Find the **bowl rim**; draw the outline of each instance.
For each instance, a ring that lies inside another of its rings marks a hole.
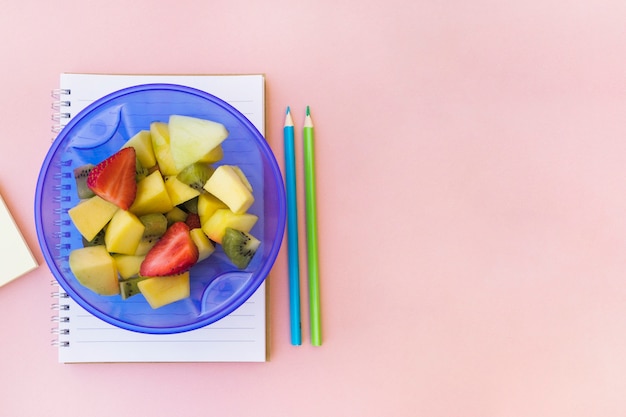
[[[246,116],[224,100],[210,93],[191,87],[170,83],[146,83],[123,88],[110,93],[95,100],[75,115],[55,138],[46,155],[41,167],[35,191],[34,207],[36,230],[40,248],[47,264],[57,282],[70,298],[91,314],[112,325],[126,330],[151,334],[170,334],[186,332],[204,327],[225,317],[241,306],[265,281],[275,263],[282,244],[286,222],[286,200],[284,182],[276,157],[265,138]],[[110,316],[96,309],[67,284],[63,275],[54,260],[54,256],[45,242],[42,212],[42,190],[47,170],[65,138],[81,120],[107,103],[124,96],[149,91],[159,90],[180,92],[195,95],[223,108],[245,126],[252,134],[269,165],[278,195],[272,197],[278,202],[277,213],[276,234],[266,260],[252,276],[247,285],[231,297],[219,311],[206,317],[188,324],[164,327],[158,327],[138,325]]]

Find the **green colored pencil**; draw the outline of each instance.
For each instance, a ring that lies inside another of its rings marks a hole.
[[[307,239],[308,271],[310,315],[311,344],[319,347],[322,343],[321,331],[319,273],[316,200],[315,158],[314,143],[314,128],[309,108],[307,105],[305,120],[303,128],[304,177],[305,181],[305,199]]]

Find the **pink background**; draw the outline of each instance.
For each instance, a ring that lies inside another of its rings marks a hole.
[[[0,408],[4,416],[320,416],[535,416],[626,416],[626,23],[626,2],[621,0],[433,1],[193,1],[67,1],[7,0],[0,15],[0,109],[4,149],[0,154],[0,190],[41,264],[32,210],[38,171],[50,143],[50,90],[57,87],[59,72],[164,73],[264,73],[267,78],[267,139],[282,162],[282,123],[285,106],[291,105],[300,127],[305,106],[310,104],[317,128],[317,148],[324,346],[311,347],[306,322],[303,346],[289,345],[286,250],[282,250],[269,282],[269,362],[261,364],[115,364],[61,365],[50,342],[50,275],[46,265],[0,289]]]

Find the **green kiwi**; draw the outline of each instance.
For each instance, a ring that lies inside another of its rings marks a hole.
[[[120,284],[120,295],[124,300],[129,298],[140,293],[140,291],[137,284],[148,277],[134,277],[124,280],[120,281],[119,286]]]
[[[168,224],[167,218],[162,213],[151,213],[139,217],[139,220],[145,225],[145,229],[137,250],[134,254],[138,255],[145,255],[149,250],[167,230]]]
[[[198,197],[195,197],[182,203],[182,208],[189,213],[193,213],[198,214]]]
[[[87,178],[90,172],[96,165],[90,164],[85,164],[74,169],[74,177],[76,182],[77,192],[79,199],[87,199],[92,197],[96,194],[87,186]]]
[[[196,162],[186,167],[176,175],[178,180],[201,192],[205,192],[203,187],[215,170],[215,169],[206,163]]]
[[[149,173],[149,169],[143,166],[138,158],[137,157],[136,164],[136,181],[138,182],[145,178]]]
[[[261,243],[258,239],[249,233],[231,228],[226,228],[222,241],[223,251],[234,265],[241,269],[246,269]]]
[[[145,228],[143,237],[155,236],[158,237],[162,236],[165,232],[167,228],[167,220],[164,214],[158,213],[151,213],[139,217],[139,220],[144,224]]]

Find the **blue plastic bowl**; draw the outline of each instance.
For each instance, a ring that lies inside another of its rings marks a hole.
[[[284,183],[275,157],[265,139],[249,120],[229,104],[214,96],[196,89],[172,84],[147,84],[119,90],[96,101],[73,118],[57,137],[44,160],[38,180],[35,198],[35,220],[39,243],[46,261],[53,275],[67,294],[88,312],[115,326],[137,332],[157,334],[179,333],[199,328],[220,320],[242,305],[262,284],[273,266],[281,245],[286,219]],[[230,133],[223,145],[225,158],[218,163],[239,165],[245,171],[254,190],[255,202],[248,211],[260,217],[251,232],[262,241],[259,251],[245,270],[239,270],[228,261],[219,245],[210,257],[191,269],[191,296],[187,299],[153,310],[140,294],[123,301],[120,296],[100,296],[81,285],[72,274],[68,264],[69,252],[83,246],[81,235],[74,226],[66,212],[79,202],[72,170],[86,163],[96,164],[117,151],[129,138],[155,121],[167,121],[172,113],[209,119],[224,124]]]

